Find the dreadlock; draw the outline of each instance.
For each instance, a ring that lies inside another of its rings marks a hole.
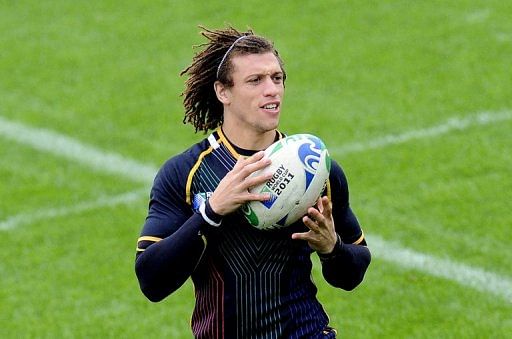
[[[271,41],[257,35],[250,29],[245,32],[241,32],[232,27],[218,30],[210,30],[200,26],[203,30],[200,34],[209,41],[196,47],[203,47],[203,50],[195,54],[191,64],[179,74],[189,76],[185,83],[186,88],[182,94],[185,111],[184,123],[191,123],[195,128],[196,133],[200,130],[206,133],[222,124],[223,120],[223,105],[217,98],[213,83],[218,80],[226,86],[234,86],[231,75],[233,68],[231,60],[234,55],[257,54],[272,52],[276,56],[284,72],[283,64]],[[247,36],[235,43],[241,36]]]

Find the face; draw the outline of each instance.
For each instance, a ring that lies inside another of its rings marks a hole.
[[[234,86],[217,88],[218,97],[224,105],[224,127],[232,126],[241,132],[263,133],[275,130],[278,126],[281,106],[284,93],[284,75],[278,60],[273,53],[253,54],[234,56],[231,60],[233,71],[231,75]]]

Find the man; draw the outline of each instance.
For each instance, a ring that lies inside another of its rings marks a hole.
[[[370,261],[370,254],[358,221],[349,206],[347,181],[339,165],[333,161],[326,193],[303,219],[286,228],[269,231],[258,230],[250,226],[238,209],[250,200],[267,200],[269,195],[249,193],[249,188],[264,182],[273,175],[249,176],[254,172],[270,165],[262,150],[284,136],[277,129],[279,121],[286,77],[282,60],[271,42],[248,31],[242,33],[231,27],[223,30],[205,30],[201,33],[208,41],[201,52],[196,54],[191,65],[181,73],[189,75],[184,93],[185,121],[192,123],[197,131],[214,130],[208,137],[165,163],[156,176],[151,193],[148,215],[139,239],[135,266],[141,289],[151,301],[160,301],[176,290],[191,276],[195,288],[196,302],[191,324],[194,335],[198,338],[334,338],[337,332],[328,326],[328,317],[316,297],[317,289],[311,279],[311,255],[314,251],[320,256],[323,276],[330,285],[347,290],[355,288],[362,280]]]

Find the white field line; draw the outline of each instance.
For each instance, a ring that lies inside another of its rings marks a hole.
[[[147,183],[152,181],[157,171],[155,167],[141,163],[114,153],[108,153],[96,148],[82,143],[74,139],[47,129],[31,127],[20,123],[8,120],[0,116],[0,137],[2,137],[33,148],[40,151],[52,154],[59,157],[63,157],[86,166],[96,171],[119,175],[137,182]]]
[[[83,212],[100,208],[111,207],[123,204],[127,204],[141,199],[144,194],[148,194],[148,190],[145,188],[113,196],[103,196],[91,201],[87,201],[71,206],[66,206],[54,208],[43,209],[35,212],[18,214],[10,217],[0,222],[0,231],[6,231],[27,224],[31,224],[40,220],[43,220],[81,213]]]
[[[395,264],[405,268],[419,271],[437,277],[453,281],[465,286],[490,294],[503,298],[512,304],[512,281],[510,278],[503,276],[478,268],[455,262],[451,260],[438,258],[403,247],[393,242],[387,241],[377,236],[366,236],[372,253],[375,257]]]
[[[359,142],[351,143],[338,147],[329,147],[329,151],[333,154],[341,155],[343,154],[363,152],[369,150],[381,148],[388,146],[400,144],[414,140],[431,138],[450,133],[455,130],[461,131],[475,126],[479,126],[496,123],[509,120],[512,120],[512,111],[507,110],[496,112],[483,112],[470,116],[462,118],[457,117],[453,117],[441,124],[427,128],[408,131],[403,133],[386,135],[366,142]]]
[[[86,165],[96,170],[101,170],[115,174],[122,175],[135,181],[149,182],[156,172],[156,168],[113,154],[105,153],[97,149],[82,144],[73,139],[48,130],[34,128],[10,121],[0,117],[0,137],[5,137],[9,139]],[[507,302],[512,302],[512,283],[510,279],[481,269],[458,263],[448,259],[442,259],[405,248],[376,236],[369,236],[368,240],[373,253],[376,257],[409,269],[414,269],[438,277],[444,278],[475,289],[503,297]],[[450,118],[445,123],[428,128],[408,131],[404,133],[386,136],[363,143],[352,143],[338,148],[330,149],[331,153],[342,154],[358,152],[399,144],[418,139],[431,138],[457,130],[463,130],[471,127],[512,120],[512,111],[501,111],[499,112],[484,112],[465,118]],[[28,224],[40,219],[62,216],[108,205],[113,206],[117,204],[127,203],[140,198],[138,190],[124,195],[103,198],[71,207],[36,212],[36,213],[14,216],[0,223],[0,230],[12,229],[21,224]]]

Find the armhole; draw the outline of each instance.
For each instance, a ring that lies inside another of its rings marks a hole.
[[[199,155],[198,159],[190,171],[187,179],[186,186],[186,203],[190,205],[192,205],[191,194],[191,190],[192,180],[195,173],[199,167],[204,157],[208,154],[212,152],[214,148],[211,146],[209,147]]]

